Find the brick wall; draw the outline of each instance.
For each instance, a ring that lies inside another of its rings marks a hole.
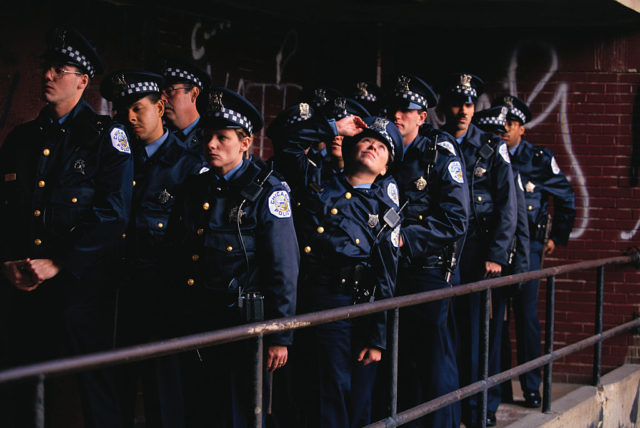
[[[574,235],[567,248],[561,248],[544,263],[549,266],[621,254],[625,248],[637,244],[640,237],[634,232],[640,219],[640,188],[630,185],[630,170],[633,142],[640,138],[633,124],[640,80],[640,31],[575,29],[567,30],[532,29],[519,31],[495,29],[414,28],[300,22],[249,13],[238,14],[224,6],[208,16],[160,8],[152,12],[132,6],[120,7],[93,1],[69,13],[44,4],[39,12],[8,11],[0,35],[7,43],[0,48],[0,142],[15,125],[36,116],[43,103],[39,100],[38,54],[42,49],[45,29],[58,22],[72,22],[96,43],[110,69],[148,67],[156,61],[158,53],[191,57],[210,69],[215,83],[242,92],[262,110],[267,123],[285,106],[295,101],[304,87],[320,84],[343,88],[360,80],[376,80],[379,65],[382,76],[403,70],[412,71],[433,83],[449,72],[467,70],[486,78],[487,94],[480,99],[478,109],[499,93],[517,90],[517,95],[529,101],[535,117],[525,136],[533,143],[547,145],[555,154],[560,166],[570,179],[577,196],[578,215]],[[595,271],[564,276],[557,280],[556,348],[588,336],[593,332]],[[640,304],[640,275],[632,267],[606,269],[605,329],[631,319]],[[604,371],[626,362],[639,362],[640,337],[628,335],[608,341],[603,348]],[[562,381],[588,381],[592,369],[590,350],[556,362],[553,376]],[[110,108],[98,95],[99,79],[90,86],[86,97],[99,110],[106,113]],[[270,142],[260,134],[253,152],[266,158],[272,154]],[[540,289],[540,318],[544,320],[544,285]],[[438,124],[442,117],[434,110],[430,118]]]

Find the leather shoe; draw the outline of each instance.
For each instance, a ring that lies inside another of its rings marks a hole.
[[[487,410],[487,413],[486,426],[490,426],[491,427],[496,426],[497,423],[496,416],[495,412]]]
[[[525,403],[525,407],[532,408],[539,408],[541,405],[541,397],[538,391],[525,391],[524,394]]]

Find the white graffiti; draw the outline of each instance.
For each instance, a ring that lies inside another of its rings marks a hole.
[[[573,184],[582,199],[579,218],[580,222],[572,231],[570,237],[575,239],[583,235],[589,222],[589,196],[585,178],[577,158],[573,151],[567,111],[569,85],[563,81],[558,85],[552,100],[540,114],[532,119],[526,126],[530,129],[543,122],[552,111],[559,105],[560,127],[560,133],[562,137],[563,145],[570,159],[570,163],[575,173],[577,183]],[[558,70],[558,61],[556,49],[549,45],[542,45],[548,49],[551,61],[549,69],[532,91],[528,98],[523,101],[530,105],[550,79]],[[507,89],[509,93],[518,96],[516,72],[518,67],[518,57],[521,47],[517,47],[512,54],[507,79]],[[572,176],[566,175],[570,181],[574,181]]]
[[[206,52],[206,50],[202,42],[208,40],[214,36],[219,32],[223,30],[231,27],[231,23],[228,21],[221,21],[213,24],[209,24],[210,28],[209,30],[205,30],[201,21],[198,21],[194,26],[191,33],[191,45],[192,55],[195,60],[199,60],[203,58]]]

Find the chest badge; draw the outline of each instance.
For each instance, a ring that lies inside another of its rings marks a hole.
[[[425,178],[421,176],[421,177],[414,182],[415,185],[417,190],[421,191],[425,189],[427,185],[427,182]]]
[[[74,162],[73,167],[74,171],[75,171],[80,174],[85,175],[86,173],[86,161],[83,159],[78,159]]]
[[[158,202],[163,205],[167,203],[172,199],[172,195],[165,189],[164,189],[158,194],[157,198]]]
[[[485,168],[479,166],[474,169],[474,173],[475,177],[481,177],[485,175],[487,171]]]
[[[230,210],[228,219],[230,224],[236,224],[236,220],[239,224],[242,224],[242,218],[245,214],[245,212],[237,207],[238,206],[234,207]]]
[[[368,222],[367,223],[369,227],[373,229],[374,228],[379,224],[379,216],[376,214],[369,214]]]
[[[530,193],[534,192],[534,190],[536,186],[530,181],[528,181],[525,186],[525,190]]]

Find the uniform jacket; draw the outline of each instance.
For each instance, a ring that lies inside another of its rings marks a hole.
[[[80,100],[61,125],[49,116],[47,109],[43,109],[35,120],[19,126],[8,136],[0,152],[0,226],[1,230],[0,259],[4,261],[31,258],[51,258],[76,278],[81,278],[86,274],[100,275],[101,268],[107,268],[107,262],[114,260],[130,215],[133,174],[133,161],[125,129],[106,116],[99,116],[84,100]]]
[[[471,123],[460,147],[463,152],[466,168],[466,177],[469,187],[470,201],[469,238],[480,237],[488,244],[488,250],[485,259],[505,266],[508,260],[508,249],[516,230],[517,214],[517,205],[513,174],[506,145],[502,139],[491,135],[482,131]],[[485,159],[481,155],[481,150],[486,144],[490,148]]]
[[[529,258],[530,240],[529,227],[524,190],[521,178],[519,174],[514,168],[514,174],[517,203],[517,223],[515,237],[515,245],[511,267],[511,273],[520,273],[529,271]]]
[[[171,221],[180,247],[179,261],[181,277],[178,284],[183,287],[202,287],[219,293],[219,302],[212,302],[212,311],[216,305],[227,305],[237,298],[238,291],[234,288],[236,283],[245,291],[258,291],[264,295],[265,320],[295,315],[296,289],[299,266],[299,252],[291,212],[289,194],[282,182],[271,173],[262,185],[262,189],[253,202],[248,200],[241,205],[244,198],[241,193],[248,190],[251,183],[260,184],[272,169],[261,160],[252,157],[244,162],[231,181],[227,182],[211,170],[190,178],[184,183],[188,190],[174,208]],[[280,345],[291,345],[292,331],[268,336],[267,340]]]
[[[201,139],[201,133],[199,125],[199,121],[186,135],[180,130],[173,130],[172,132],[182,144],[187,148],[199,154],[202,150]]]
[[[559,168],[550,150],[544,147],[534,145],[522,139],[511,158],[514,166],[520,173],[525,191],[525,196],[529,221],[532,234],[537,225],[543,224],[546,218],[548,201],[549,196],[553,196],[554,214],[550,237],[556,244],[566,245],[572,229],[576,213],[574,193],[568,181]]]

